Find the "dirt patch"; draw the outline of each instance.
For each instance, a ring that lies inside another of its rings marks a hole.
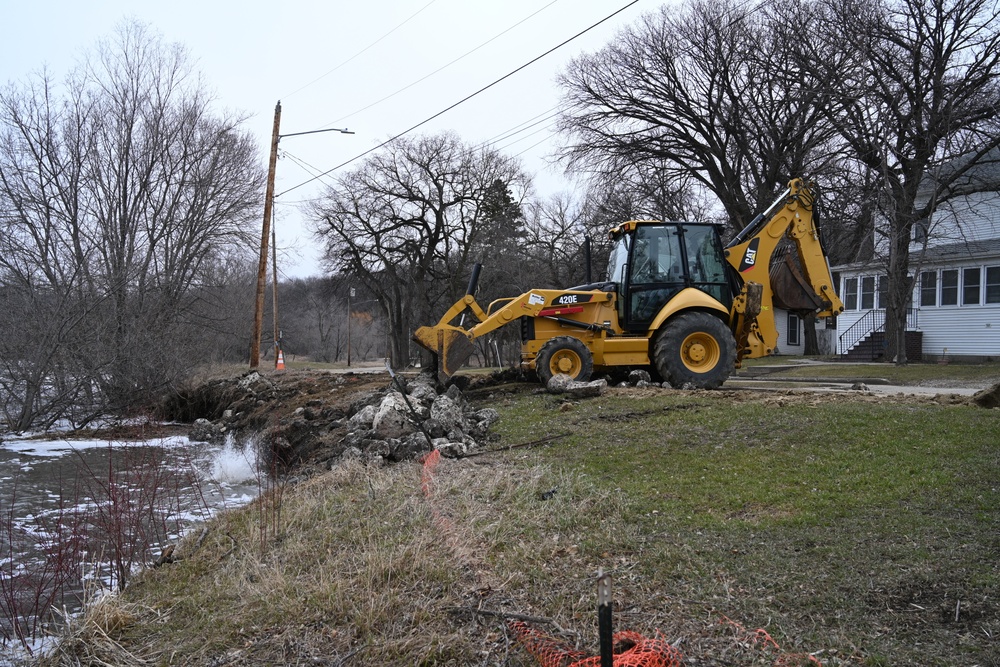
[[[938,626],[948,626],[961,633],[974,631],[977,625],[996,620],[1000,612],[990,590],[978,590],[947,572],[936,572],[925,574],[911,574],[894,583],[890,588],[871,590],[866,597],[866,602],[882,623],[899,628]]]
[[[996,408],[1000,407],[1000,382],[993,386],[983,390],[975,394],[972,399],[975,404],[988,409]]]

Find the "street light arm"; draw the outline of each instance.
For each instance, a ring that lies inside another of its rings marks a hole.
[[[338,132],[344,134],[355,134],[354,132],[344,128],[343,129],[337,128],[330,128],[328,129],[321,129],[317,130],[293,133],[279,135],[280,138],[304,135],[327,132]]]

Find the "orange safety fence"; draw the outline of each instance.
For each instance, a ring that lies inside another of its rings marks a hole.
[[[421,484],[423,493],[428,499],[431,495],[434,472],[441,458],[441,454],[440,450],[434,449],[423,456],[421,460],[422,464]]]
[[[601,656],[589,656],[586,652],[575,649],[567,643],[545,634],[520,621],[508,621],[508,626],[519,643],[540,662],[541,667],[601,667]],[[614,650],[613,663],[615,667],[682,667],[682,654],[675,648],[664,640],[647,638],[636,632],[622,631],[614,634]]]
[[[781,648],[768,632],[762,628],[751,631],[739,623],[723,616],[719,622],[733,628],[737,642],[758,648],[762,651],[772,651],[778,653],[772,667],[797,667],[807,664],[822,665],[821,661],[812,655],[804,653],[783,653]]]

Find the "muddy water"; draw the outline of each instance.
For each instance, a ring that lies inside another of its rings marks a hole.
[[[78,611],[86,593],[115,586],[134,570],[157,559],[165,545],[175,543],[180,535],[222,508],[241,506],[255,497],[266,482],[258,470],[253,444],[245,447],[192,443],[182,436],[139,442],[5,439],[0,445],[0,667],[11,664],[23,643],[37,647],[43,624],[36,615],[54,607],[71,613]]]

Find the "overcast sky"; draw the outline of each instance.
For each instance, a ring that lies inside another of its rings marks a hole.
[[[622,29],[662,3],[653,0],[579,0],[375,0],[348,2],[305,0],[222,2],[215,0],[132,1],[122,0],[38,0],[30,2],[3,1],[3,36],[0,40],[0,82],[19,81],[46,66],[60,80],[78,58],[128,18],[149,24],[167,40],[185,45],[209,89],[216,91],[219,106],[252,114],[248,127],[259,139],[261,162],[265,165],[276,101],[282,102],[281,134],[333,127],[346,127],[356,134],[327,133],[282,139],[276,190],[280,194],[313,176],[296,161],[325,172],[430,117],[530,61],[620,9],[627,8],[599,26],[480,95],[418,129],[419,134],[453,130],[468,142],[494,141],[519,127],[524,130],[495,144],[509,155],[518,155],[528,172],[535,175],[538,194],[544,197],[572,187],[548,158],[557,142],[551,117],[559,100],[554,80],[572,57],[602,48]],[[276,208],[280,271],[289,277],[319,274],[316,245],[305,230],[297,204],[320,193],[320,181],[279,197]]]

